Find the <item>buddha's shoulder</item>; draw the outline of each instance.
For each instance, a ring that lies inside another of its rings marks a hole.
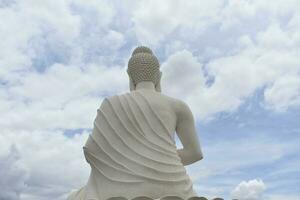
[[[117,100],[118,99],[123,99],[123,97],[130,96],[142,95],[142,96],[150,101],[155,100],[157,100],[162,103],[166,103],[170,105],[174,110],[178,110],[187,109],[188,107],[188,106],[185,102],[181,100],[158,92],[150,93],[145,93],[138,91],[132,91],[130,92],[126,92],[119,94],[114,95],[105,97],[104,100],[113,101]],[[155,98],[153,98],[151,97],[155,96]]]
[[[159,92],[156,92],[152,93],[145,93],[145,96],[149,95],[149,99],[156,99],[157,101],[162,103],[163,105],[164,103],[166,104],[174,110],[177,111],[179,111],[189,106],[183,101],[183,100],[175,98],[165,94]],[[158,98],[151,98],[152,96],[152,95],[156,97]]]
[[[186,102],[183,101],[183,100],[172,97],[165,95],[164,95],[166,99],[169,99],[167,100],[171,103],[170,104],[175,111],[177,112],[181,112],[183,110],[189,109],[189,107]]]
[[[107,101],[111,102],[109,101],[113,101],[120,98],[121,97],[125,95],[125,93],[123,94],[118,94],[109,96],[105,96],[103,99],[103,102]]]
[[[161,94],[162,98],[164,98],[169,106],[176,116],[182,116],[184,112],[185,113],[186,113],[190,111],[190,109],[187,103],[186,104],[183,100],[179,99],[163,94]]]
[[[123,93],[116,94],[114,95],[106,96],[103,98],[103,102],[107,101],[111,102],[112,101],[123,99],[123,97],[125,97],[132,94],[130,93],[132,92],[125,92]]]

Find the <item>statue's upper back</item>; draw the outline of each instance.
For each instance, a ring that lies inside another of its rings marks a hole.
[[[150,112],[150,116],[156,117],[160,120],[161,120],[164,125],[168,129],[170,133],[175,133],[177,115],[176,117],[176,113],[175,106],[177,100],[162,94],[158,92],[147,90],[134,90],[134,91],[127,93],[119,95],[116,95],[120,98],[127,96],[127,100],[131,101],[136,104],[142,109],[138,111],[135,112],[146,112]]]

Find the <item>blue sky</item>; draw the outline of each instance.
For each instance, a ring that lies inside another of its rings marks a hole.
[[[195,189],[199,195],[211,198],[218,196],[227,199],[237,198],[241,200],[300,200],[299,179],[300,154],[299,156],[300,111],[300,5],[298,0],[280,0],[271,3],[265,0],[221,0],[199,1],[167,0],[163,1],[109,0],[47,0],[43,1],[29,0],[0,0],[0,174],[1,200],[64,200],[71,190],[78,188],[86,183],[89,173],[89,167],[83,157],[82,147],[91,131],[94,118],[103,98],[128,91],[127,63],[132,51],[136,46],[143,45],[149,46],[159,58],[163,74],[162,83],[162,92],[168,95],[185,101],[190,107],[195,117],[199,137],[204,155],[204,159],[187,167],[187,171],[193,180]]]

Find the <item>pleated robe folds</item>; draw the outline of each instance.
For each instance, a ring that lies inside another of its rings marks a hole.
[[[112,197],[123,197],[130,199],[140,196],[144,196],[156,199],[166,196],[177,196],[185,199],[192,196],[196,196],[192,183],[177,153],[174,137],[174,132],[167,125],[161,112],[148,100],[144,94],[138,91],[105,98],[101,106],[98,110],[94,125],[93,131],[83,148],[85,157],[91,168],[91,173],[88,182],[84,187],[70,195],[68,200],[105,200]]]

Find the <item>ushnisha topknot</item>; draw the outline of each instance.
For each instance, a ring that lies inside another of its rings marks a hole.
[[[156,85],[160,79],[160,65],[158,60],[150,48],[144,46],[140,46],[136,48],[135,48],[130,59],[129,59],[127,71],[132,80],[135,85],[142,81],[151,81]]]
[[[139,53],[147,53],[153,55],[153,53],[151,49],[147,47],[143,46],[138,46],[140,47],[135,48],[132,54],[132,56]]]

